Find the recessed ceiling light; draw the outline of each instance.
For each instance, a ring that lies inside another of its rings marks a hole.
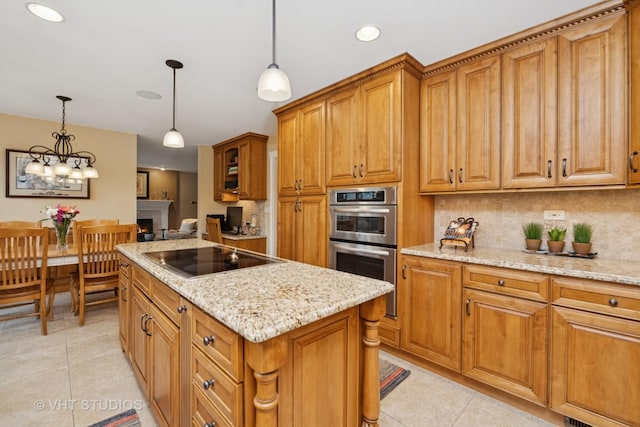
[[[52,8],[43,4],[39,3],[27,3],[26,6],[29,11],[36,16],[46,21],[58,23],[63,21],[64,17],[59,12]]]
[[[162,97],[161,95],[155,92],[146,90],[139,90],[135,93],[139,96],[143,98],[155,100],[161,99]]]
[[[375,26],[371,25],[366,25],[357,30],[355,34],[356,38],[361,41],[366,42],[376,40],[380,36],[381,32],[379,28]]]

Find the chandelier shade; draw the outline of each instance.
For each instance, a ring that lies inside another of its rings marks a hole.
[[[163,141],[163,145],[167,147],[176,148],[184,148],[184,139],[180,133],[176,130],[175,125],[175,121],[176,77],[176,69],[180,69],[183,68],[183,64],[179,61],[170,59],[165,62],[167,66],[173,69],[173,116],[172,127],[164,136]]]
[[[93,166],[97,159],[93,153],[86,151],[74,151],[72,144],[76,137],[71,134],[67,134],[65,127],[66,102],[72,101],[69,97],[58,95],[56,98],[62,101],[62,122],[61,131],[51,133],[55,140],[53,149],[40,145],[35,145],[29,148],[28,154],[33,159],[25,168],[25,173],[52,178],[58,177],[61,180],[83,180],[87,178],[99,178],[97,170]]]
[[[257,93],[258,91],[258,97],[264,100],[275,102],[288,100],[291,96],[291,89],[289,80],[287,76],[279,67],[276,62],[275,48],[276,30],[276,7],[275,0],[273,0],[272,5],[272,61],[266,70],[262,72],[259,79]]]

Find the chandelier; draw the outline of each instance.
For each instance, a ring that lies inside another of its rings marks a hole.
[[[56,140],[53,149],[40,145],[31,146],[28,152],[29,156],[34,160],[26,166],[25,173],[32,174],[49,178],[57,178],[69,182],[73,180],[77,182],[89,178],[99,178],[98,172],[93,166],[96,160],[95,154],[87,151],[82,151],[74,152],[71,142],[75,140],[75,136],[71,134],[67,134],[65,127],[65,103],[72,100],[68,97],[59,95],[56,98],[62,101],[62,126],[60,132],[53,132],[52,135]]]

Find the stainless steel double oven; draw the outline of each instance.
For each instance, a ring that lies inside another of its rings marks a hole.
[[[386,281],[396,285],[397,223],[397,206],[396,187],[361,188],[337,189],[330,190],[329,211],[330,236],[328,249],[329,255],[329,268]],[[396,319],[397,314],[397,306],[395,290],[387,296],[386,316]]]

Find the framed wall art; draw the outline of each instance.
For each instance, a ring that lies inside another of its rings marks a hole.
[[[76,181],[57,176],[42,176],[25,173],[26,166],[33,160],[27,151],[6,149],[6,197],[60,198],[90,199],[90,179]],[[85,165],[85,157],[71,157],[66,162],[73,167],[78,159]],[[47,156],[49,160],[49,165],[54,166],[59,160],[54,156]]]
[[[149,172],[143,171],[138,171],[136,176],[137,178],[136,189],[137,199],[149,199]]]

